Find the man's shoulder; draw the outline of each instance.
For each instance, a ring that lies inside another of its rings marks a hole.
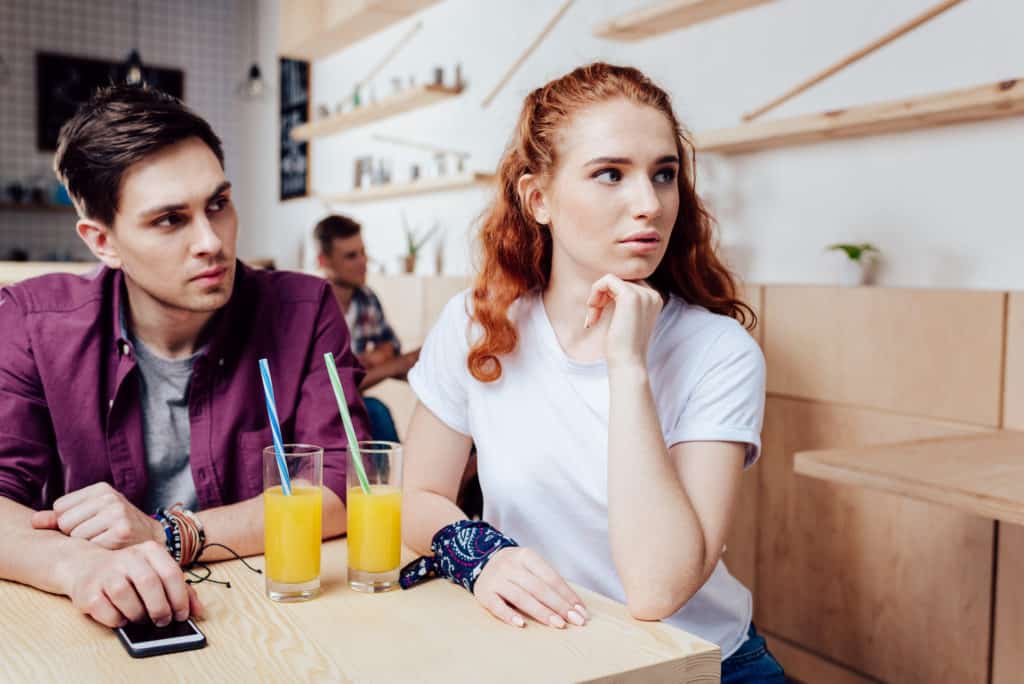
[[[323,278],[305,273],[293,271],[274,271],[247,269],[245,277],[248,287],[264,300],[275,300],[282,303],[311,302],[319,302],[324,296],[329,287],[327,282]]]
[[[25,314],[61,314],[75,311],[84,307],[100,305],[111,291],[109,284],[117,272],[98,264],[96,269],[81,275],[62,273],[48,274],[27,279],[4,287],[0,299],[9,297],[18,304]]]

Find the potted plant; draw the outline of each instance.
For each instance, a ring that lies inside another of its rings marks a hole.
[[[880,251],[877,247],[870,243],[851,244],[847,243],[840,243],[827,246],[826,250],[842,252],[846,255],[842,262],[839,280],[841,284],[854,286],[869,284],[873,281],[875,268]]]
[[[410,226],[403,211],[402,215],[403,229],[406,240],[406,253],[403,260],[405,273],[414,273],[416,269],[416,262],[420,250],[438,230],[440,226],[436,220],[430,228],[421,234]]]

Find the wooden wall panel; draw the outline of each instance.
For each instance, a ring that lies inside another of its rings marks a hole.
[[[787,679],[798,684],[874,684],[876,680],[866,678],[843,667],[834,664],[797,646],[768,634],[763,634],[769,650],[783,666]]]
[[[1024,567],[1024,527],[1000,523],[999,547],[996,589],[995,624],[992,684],[1020,684],[1024,671],[1024,577],[1021,572]]]
[[[956,682],[960,684],[982,684],[987,678],[990,622],[993,522],[944,507],[797,476],[792,471],[794,451],[890,442],[972,432],[978,428],[855,408],[769,397],[760,470],[757,621],[761,628],[829,659],[885,681]],[[781,325],[772,314],[768,337]]]
[[[441,276],[424,279],[424,287],[423,326],[424,336],[430,331],[444,307],[450,299],[460,292],[472,286],[472,278],[468,276]]]
[[[1006,373],[1005,375],[1003,428],[1024,430],[1024,292],[1009,293],[1007,312]]]
[[[419,346],[422,342],[424,334],[423,327],[424,305],[424,278],[413,275],[384,275],[374,274],[369,276],[367,284],[377,295],[382,305],[386,317],[399,338],[404,349],[411,349]]]
[[[1005,293],[1000,292],[780,286],[766,286],[764,296],[766,325],[764,345],[769,362],[768,391],[773,394],[846,404],[995,427],[999,426]]]

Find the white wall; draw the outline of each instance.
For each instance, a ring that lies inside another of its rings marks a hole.
[[[784,0],[639,43],[620,43],[593,38],[590,28],[601,19],[646,4],[647,0],[579,0],[487,110],[479,102],[560,4],[555,0],[446,0],[439,5],[315,64],[312,101],[333,106],[419,18],[425,25],[377,80],[377,94],[388,92],[390,76],[413,74],[423,83],[433,65],[460,62],[469,86],[463,97],[313,143],[313,188],[325,192],[349,189],[354,156],[393,154],[399,178],[414,155],[369,139],[375,131],[467,150],[473,154],[471,166],[493,170],[526,92],[586,61],[602,59],[641,67],[673,95],[677,113],[693,131],[734,125],[742,114],[934,4],[934,0]],[[879,282],[886,285],[1024,289],[1024,270],[1016,266],[1024,244],[1016,190],[1024,177],[1024,118],[1011,119],[704,160],[698,186],[714,205],[729,258],[748,280],[759,282],[833,283],[839,256],[823,253],[823,246],[836,241],[872,241],[885,255]],[[1023,3],[1016,0],[969,0],[766,116],[792,115],[981,84],[1024,75]],[[316,199],[277,203],[276,122],[272,103],[247,113],[248,136],[238,194],[244,221],[242,253],[274,255],[284,266],[297,266],[311,226],[326,210]],[[364,222],[369,252],[393,271],[402,248],[400,213],[404,209],[413,225],[439,219],[446,227],[446,272],[460,274],[471,270],[468,242],[471,223],[486,203],[485,191],[474,190],[341,208]],[[260,0],[264,68],[275,72],[277,0]],[[434,263],[429,257],[419,267],[427,273]]]

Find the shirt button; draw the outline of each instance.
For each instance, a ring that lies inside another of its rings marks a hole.
[[[220,358],[218,361],[218,366],[224,367],[224,358]]]
[[[108,403],[108,409],[111,409],[113,405],[114,402],[112,398]]]

